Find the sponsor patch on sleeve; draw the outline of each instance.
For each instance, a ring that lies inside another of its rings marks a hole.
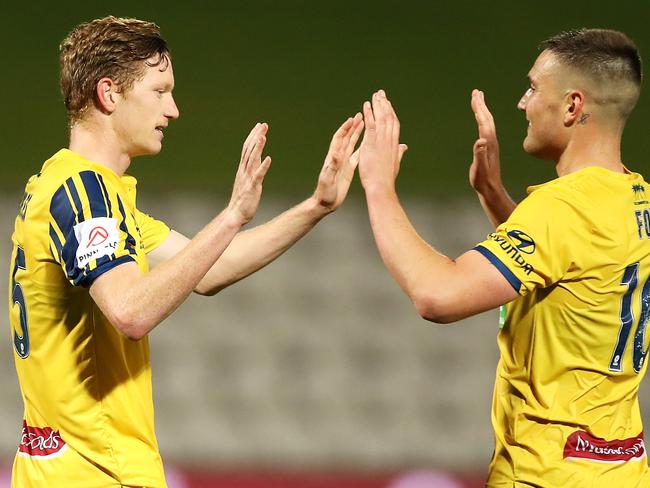
[[[524,255],[529,255],[534,253],[536,247],[533,239],[521,231],[511,230],[504,236],[497,233],[488,234],[488,238],[496,242],[504,252],[506,256],[510,258],[516,265],[523,269],[526,275],[530,275],[534,271],[534,267],[530,263]]]
[[[113,255],[119,243],[119,232],[116,219],[107,217],[96,217],[82,222],[74,226],[74,231],[78,244],[75,263],[77,268],[84,269],[90,261],[98,259],[105,256]]]

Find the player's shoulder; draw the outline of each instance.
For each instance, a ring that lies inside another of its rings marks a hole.
[[[65,194],[73,198],[81,194],[89,196],[88,193],[107,193],[108,189],[115,185],[115,180],[119,179],[116,175],[112,174],[110,170],[88,160],[68,149],[61,149],[44,163],[39,173],[31,177],[26,187],[26,193],[32,194],[36,198],[48,201],[61,197]]]
[[[591,208],[599,203],[606,203],[610,198],[617,199],[621,194],[630,190],[635,182],[644,181],[642,176],[636,173],[620,173],[596,166],[589,166],[542,184],[528,187],[528,198],[541,204],[551,205],[555,202],[561,202],[565,205],[571,207],[587,206]]]
[[[528,194],[517,206],[510,220],[525,222],[536,222],[536,225],[566,230],[571,228],[582,227],[585,222],[584,216],[590,214],[589,209],[592,204],[594,192],[588,188],[593,185],[587,184],[585,175],[578,175],[572,174],[564,177],[560,177],[545,183],[529,187]]]
[[[36,176],[41,182],[46,182],[54,185],[58,184],[78,175],[83,172],[88,171],[98,173],[97,169],[88,161],[79,155],[67,149],[61,149],[46,161],[43,165],[40,171]]]
[[[548,182],[533,186],[527,188],[527,195],[517,207],[528,208],[541,214],[546,214],[555,213],[567,207],[574,207],[579,204],[584,200],[580,191],[576,191],[572,181],[568,181],[563,178],[557,178]]]

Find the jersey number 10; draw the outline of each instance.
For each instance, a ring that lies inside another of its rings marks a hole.
[[[609,366],[609,370],[615,372],[622,372],[622,359],[634,319],[632,308],[633,298],[633,294],[637,287],[639,279],[639,263],[634,263],[626,267],[620,284],[629,287],[622,298],[621,303],[620,317],[621,325],[616,346]],[[641,308],[640,317],[637,325],[633,343],[633,366],[635,373],[639,373],[642,368],[648,349],[644,350],[645,334],[647,323],[650,316],[650,277],[645,282],[641,291]]]

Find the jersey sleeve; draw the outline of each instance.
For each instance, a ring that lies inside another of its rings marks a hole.
[[[88,170],[69,177],[55,192],[50,202],[49,230],[50,236],[50,249],[55,261],[60,264],[72,285],[89,287],[97,277],[116,266],[131,261],[136,261],[137,254],[134,234],[138,230],[130,228],[124,203],[127,200],[98,173]]]
[[[524,295],[538,287],[547,287],[561,280],[572,266],[571,241],[581,223],[575,208],[565,200],[545,191],[538,191],[531,194],[518,205],[507,221],[502,224],[481,243],[473,248],[485,257],[497,268],[520,295]]]
[[[142,242],[145,253],[149,253],[159,246],[169,235],[171,231],[169,227],[163,222],[154,218],[147,214],[136,209],[135,216],[142,240]]]

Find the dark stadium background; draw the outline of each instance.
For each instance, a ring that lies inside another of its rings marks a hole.
[[[66,145],[66,120],[58,86],[58,43],[77,23],[110,14],[155,20],[172,49],[176,83],[175,96],[182,116],[166,131],[163,151],[158,157],[136,160],[130,172],[139,178],[141,199],[162,203],[185,196],[208,202],[216,211],[227,199],[243,139],[257,120],[270,123],[268,151],[274,162],[265,183],[265,200],[291,203],[307,195],[312,189],[333,130],[349,115],[353,115],[376,88],[386,89],[402,121],[402,140],[410,146],[399,179],[400,194],[408,201],[442,213],[461,204],[478,214],[466,177],[476,130],[469,104],[471,88],[482,88],[498,124],[505,181],[516,199],[524,196],[526,186],[553,178],[553,165],[527,157],[520,148],[527,124],[515,105],[527,87],[526,75],[536,55],[538,42],[561,30],[583,26],[621,29],[631,36],[650,60],[650,4],[642,1],[468,1],[289,1],[233,2],[114,1],[104,7],[96,2],[25,2],[0,8],[0,42],[2,46],[0,139],[1,147],[0,179],[3,247],[6,255],[14,209],[25,182],[55,150]],[[338,477],[339,465],[325,465],[298,475],[285,475],[293,469],[285,464],[274,470],[273,463],[229,466],[220,462],[195,464],[179,455],[165,455],[169,465],[188,469],[190,486],[323,488],[328,487],[385,487],[396,472],[410,469],[449,470],[457,475],[458,486],[480,486],[489,452],[484,463],[462,464],[431,461],[373,471],[345,468],[346,476]],[[8,466],[16,446],[20,404],[7,333],[0,354],[0,385],[7,385],[1,397],[0,465]],[[624,161],[632,169],[650,175],[649,94],[647,86],[629,122],[623,144]],[[354,181],[349,207],[363,209],[360,185]],[[429,479],[412,487],[453,486]],[[198,229],[203,217],[182,230]],[[489,418],[485,410],[482,423],[487,432]],[[445,229],[449,232],[465,233],[473,229]],[[2,255],[0,262],[6,270],[8,256]],[[7,329],[5,308],[0,323]],[[475,402],[470,391],[464,401]],[[168,448],[161,439],[162,453]]]

